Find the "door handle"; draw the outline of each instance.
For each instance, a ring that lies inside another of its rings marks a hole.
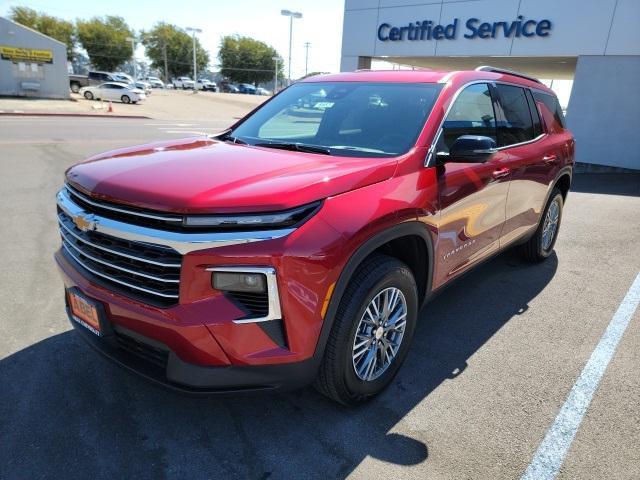
[[[551,165],[556,163],[557,161],[557,156],[554,154],[550,155],[545,155],[542,160],[545,165]]]
[[[498,179],[509,175],[511,171],[508,167],[503,167],[492,172],[492,176],[494,179]]]

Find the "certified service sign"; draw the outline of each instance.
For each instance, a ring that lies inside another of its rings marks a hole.
[[[53,63],[53,52],[50,50],[41,50],[0,45],[0,57],[5,60],[9,60],[15,62],[46,63]]]

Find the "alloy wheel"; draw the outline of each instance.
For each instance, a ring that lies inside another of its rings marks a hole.
[[[543,226],[542,237],[542,247],[545,251],[549,249],[552,243],[557,230],[560,211],[560,204],[556,197],[552,202],[549,207],[546,214]]]
[[[390,287],[379,292],[369,303],[358,324],[352,348],[352,361],[355,373],[361,380],[372,381],[380,377],[388,368],[396,357],[400,348],[406,327],[407,303],[404,295],[401,290],[395,287]]]

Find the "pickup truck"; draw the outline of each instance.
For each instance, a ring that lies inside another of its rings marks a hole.
[[[86,75],[69,75],[70,88],[73,93],[78,93],[82,87],[97,85],[109,81],[119,81],[114,76],[114,75],[108,72],[91,71]]]

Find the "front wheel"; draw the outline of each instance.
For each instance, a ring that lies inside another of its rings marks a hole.
[[[540,262],[546,259],[552,252],[554,248],[558,233],[562,216],[563,202],[563,195],[559,189],[554,188],[551,194],[544,211],[537,229],[533,236],[523,245],[522,250],[524,258],[532,262]]]
[[[416,284],[411,270],[399,260],[383,255],[375,254],[368,258],[357,270],[344,293],[329,336],[315,386],[321,393],[345,405],[353,405],[361,403],[380,393],[393,379],[400,367],[408,351],[414,332],[417,319],[418,299]]]
[[[84,94],[84,97],[88,100],[92,100],[94,99],[94,95],[90,91],[86,91]]]
[[[127,104],[129,104],[131,101],[130,97],[126,95],[123,95],[121,98],[122,103]]]

